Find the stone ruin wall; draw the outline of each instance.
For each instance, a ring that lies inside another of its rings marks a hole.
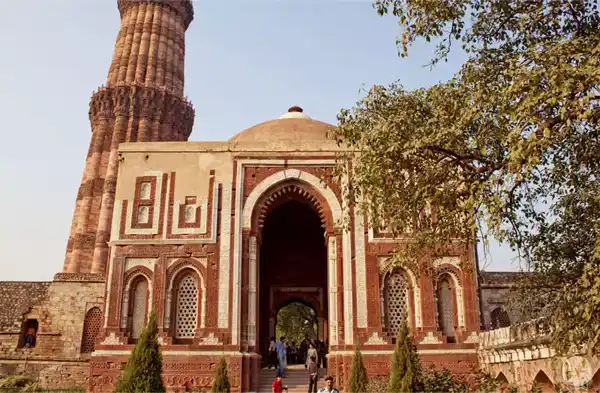
[[[0,313],[0,376],[23,374],[39,380],[43,387],[54,388],[66,388],[85,385],[89,376],[89,354],[82,354],[81,349],[84,321],[87,311],[94,307],[102,309],[105,284],[96,277],[68,277],[58,274],[53,282],[0,282],[0,304],[13,306],[4,308]],[[19,343],[23,335],[23,322],[28,319],[36,319],[39,324],[35,346],[31,349],[19,348]]]
[[[480,337],[479,358],[479,364],[481,369],[503,383],[507,387],[514,387],[521,391],[531,391],[535,384],[543,392],[567,391],[572,392],[598,391],[600,387],[600,357],[578,353],[574,353],[567,356],[559,356],[551,347],[551,341],[550,337],[551,323],[543,319],[537,319],[482,333]]]

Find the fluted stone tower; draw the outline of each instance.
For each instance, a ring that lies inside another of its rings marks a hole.
[[[193,8],[191,0],[118,0],[121,23],[106,84],[92,95],[89,114],[93,131],[82,180],[78,194],[62,273],[89,273],[104,274],[108,258],[108,247],[113,209],[118,165],[117,148],[121,142],[176,141],[187,141],[192,129],[194,120],[194,108],[183,96],[184,82],[185,33],[193,18]]]

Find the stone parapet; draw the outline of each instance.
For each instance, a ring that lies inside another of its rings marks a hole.
[[[545,318],[540,318],[506,327],[492,330],[480,333],[480,350],[485,350],[500,349],[531,344],[539,345],[541,341],[545,341],[551,332],[551,326]]]
[[[103,274],[91,273],[55,273],[53,280],[55,282],[96,282],[96,283],[105,281],[105,277]]]
[[[600,363],[597,356],[588,356],[578,353],[563,355],[556,353],[551,345],[551,338],[552,326],[546,318],[541,318],[481,333],[478,352],[479,364],[481,369],[506,384],[522,391],[530,391],[536,384],[543,391],[557,390],[564,391],[586,391],[590,388],[597,390],[600,386]]]

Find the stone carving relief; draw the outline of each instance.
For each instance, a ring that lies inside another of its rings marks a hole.
[[[201,339],[199,344],[202,345],[222,345],[223,343],[219,341],[218,337],[215,336],[213,332],[211,332],[207,335],[209,336],[204,337]]]
[[[140,224],[147,224],[149,221],[149,217],[150,207],[148,206],[140,206],[138,210],[138,214],[137,221]]]
[[[427,332],[426,334],[420,342],[420,344],[442,344],[442,342],[430,331],[431,332]]]
[[[106,336],[104,340],[100,343],[103,345],[119,345],[121,344],[121,340],[116,336],[114,332],[112,332],[107,336]]]
[[[387,345],[387,344],[386,340],[379,336],[377,332],[373,332],[373,333],[368,339],[365,343],[365,345]]]
[[[406,274],[409,281],[413,297],[415,310],[411,310],[413,315],[415,326],[417,328],[422,328],[422,313],[421,294],[421,290],[416,277],[410,269],[402,269]],[[384,289],[385,285],[384,281],[394,267],[390,258],[385,257],[380,257],[378,264],[380,275],[380,288]]]
[[[150,199],[151,193],[151,183],[149,182],[144,182],[140,184],[140,199],[145,200],[146,200]]]
[[[479,343],[479,334],[478,336],[477,332],[472,332],[467,338],[464,342],[467,343]]]

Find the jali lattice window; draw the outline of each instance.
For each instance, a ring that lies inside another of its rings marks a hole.
[[[401,272],[397,272],[390,275],[388,275],[385,281],[384,296],[385,318],[385,323],[388,333],[393,337],[395,337],[404,318],[408,317],[409,309],[408,297],[409,289],[404,276]]]
[[[81,349],[81,353],[90,353],[94,351],[95,347],[95,342],[100,330],[102,322],[102,311],[97,307],[93,307],[86,313],[84,321],[82,340]]]
[[[183,277],[180,282],[178,287],[177,296],[176,319],[175,338],[192,338],[195,336],[198,317],[198,303],[199,291],[197,281],[193,275],[190,274]]]
[[[454,337],[454,317],[453,292],[449,281],[447,277],[442,277],[438,283],[437,304],[439,325],[445,336],[449,338]]]
[[[505,310],[500,307],[499,307],[495,309],[494,309],[491,314],[491,319],[492,329],[507,327],[511,325],[510,319],[508,314]]]
[[[148,281],[144,278],[139,278],[134,284],[132,293],[131,316],[131,338],[138,339],[142,331],[145,326],[147,310],[148,296]]]

